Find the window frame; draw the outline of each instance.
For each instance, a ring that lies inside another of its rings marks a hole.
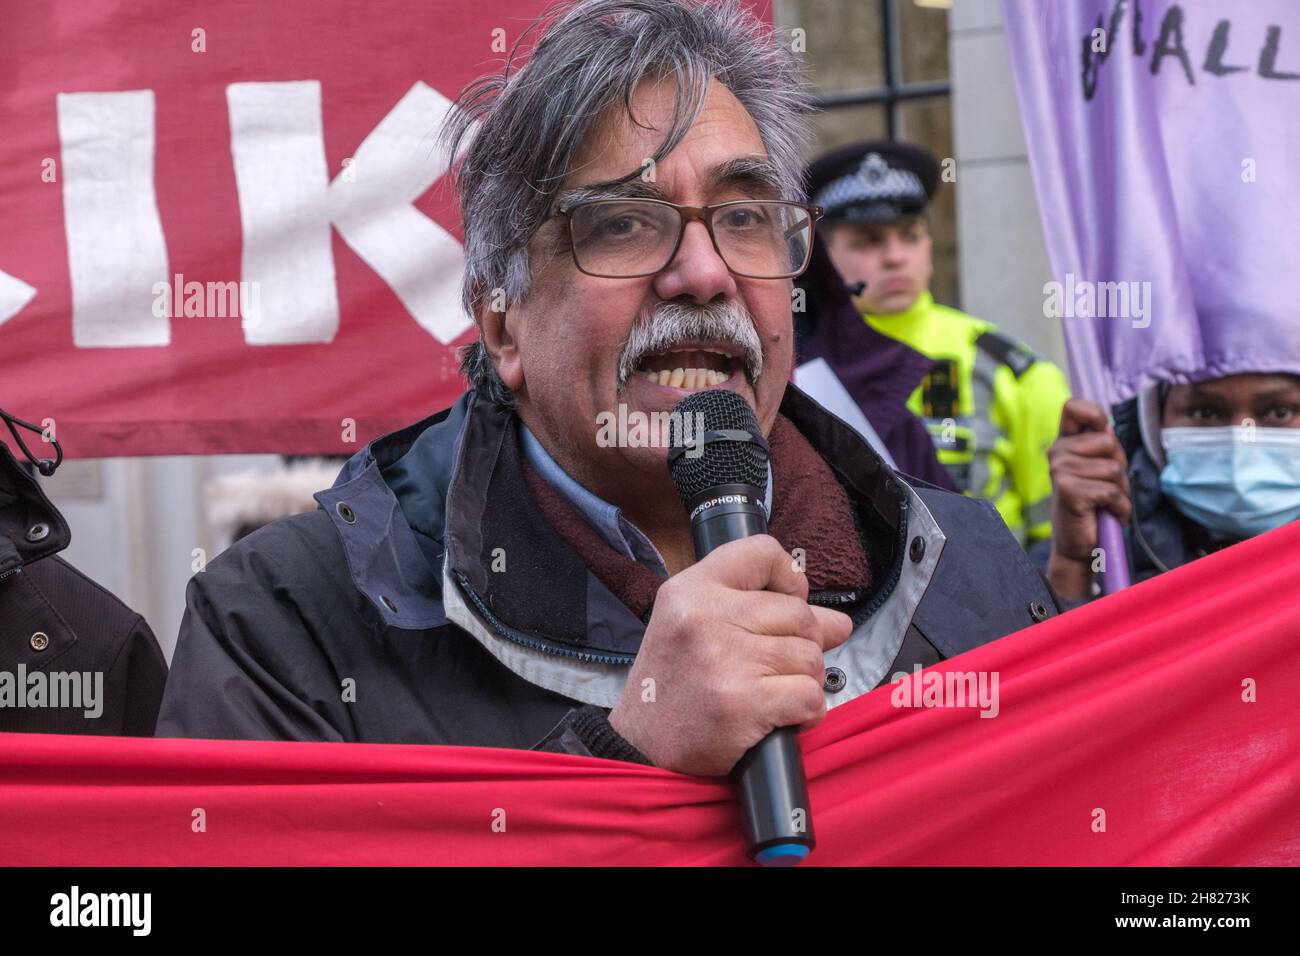
[[[881,52],[885,81],[883,85],[871,88],[817,95],[816,99],[818,108],[829,111],[842,107],[865,105],[882,105],[885,109],[887,138],[899,139],[899,106],[902,102],[951,96],[951,80],[905,82],[902,77],[902,48],[901,21],[897,6],[898,0],[877,0],[880,13],[882,47]]]

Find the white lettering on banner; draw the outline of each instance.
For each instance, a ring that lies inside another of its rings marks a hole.
[[[231,147],[243,236],[241,279],[259,284],[263,293],[259,306],[241,319],[246,342],[256,345],[329,342],[335,337],[340,319],[328,208],[324,198],[329,182],[323,143],[320,83],[316,81],[271,83],[233,83],[226,88],[231,134]]]
[[[252,344],[281,344],[331,341],[338,328],[338,306],[329,227],[332,222],[348,245],[387,282],[419,325],[445,345],[471,326],[460,305],[459,288],[463,265],[460,243],[436,223],[412,205],[449,168],[442,157],[432,155],[432,136],[451,108],[451,102],[423,82],[416,83],[352,154],[351,175],[343,173],[327,184],[319,81],[235,84],[227,88],[235,172],[244,237],[242,279],[260,284],[263,294],[259,314],[244,317],[245,337]]]
[[[58,128],[62,152],[64,213],[71,285],[73,340],[77,347],[165,346],[171,341],[168,318],[156,316],[152,307],[153,285],[169,275],[167,253],[154,187],[154,95],[152,90],[62,94],[57,95]]]
[[[356,149],[349,168],[330,182],[325,158],[319,81],[236,83],[227,87],[232,153],[243,236],[241,278],[262,294],[243,315],[244,340],[252,345],[332,342],[339,325],[339,306],[330,230],[334,225],[346,243],[388,284],[419,325],[445,346],[472,326],[459,304],[463,257],[458,240],[412,204],[450,168],[444,157],[434,155],[433,138],[453,104],[425,83],[417,81]],[[64,173],[62,183],[73,309],[73,342],[80,348],[166,346],[171,340],[170,317],[153,305],[154,288],[169,278],[168,254],[154,187],[155,113],[153,90],[59,94],[57,107]],[[0,270],[0,324],[30,303],[37,289]]]
[[[461,306],[460,285],[463,273],[462,245],[438,224],[413,207],[413,203],[449,170],[445,156],[434,154],[434,136],[452,108],[451,102],[424,82],[417,82],[365,139],[353,154],[354,182],[342,182],[342,172],[329,189],[331,219],[347,244],[386,281],[418,324],[445,346],[473,325]]]
[[[0,325],[23,309],[36,293],[35,288],[13,276],[0,270]]]

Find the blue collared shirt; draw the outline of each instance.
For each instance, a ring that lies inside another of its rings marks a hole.
[[[578,511],[613,549],[664,577],[669,577],[665,562],[649,538],[622,515],[621,509],[605,501],[579,483],[558,465],[524,423],[520,420],[523,450],[528,463]],[[770,517],[772,504],[772,472],[769,461],[764,509]]]

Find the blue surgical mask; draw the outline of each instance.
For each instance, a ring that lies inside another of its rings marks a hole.
[[[1243,539],[1262,534],[1300,517],[1300,429],[1248,426],[1164,428],[1160,434],[1168,462],[1160,474],[1161,489],[1182,514],[1211,531],[1226,536]]]

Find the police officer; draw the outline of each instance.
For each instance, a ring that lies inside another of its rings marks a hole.
[[[852,144],[823,155],[808,168],[809,201],[824,208],[822,234],[834,264],[854,293],[854,304],[870,326],[935,360],[932,368],[908,399],[909,408],[925,420],[940,460],[964,493],[990,499],[1025,547],[1050,537],[1051,484],[1046,453],[1056,436],[1068,386],[1060,370],[988,322],[935,302],[928,288],[933,271],[932,244],[925,212],[941,177],[937,158],[917,146],[883,139]]]

